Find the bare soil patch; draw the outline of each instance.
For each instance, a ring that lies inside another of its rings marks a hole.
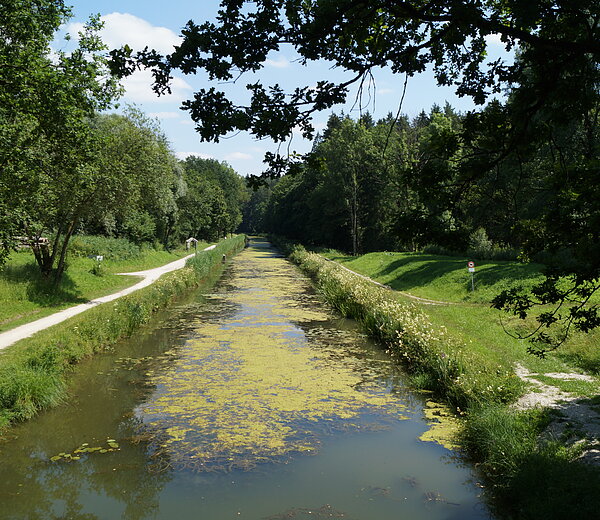
[[[560,439],[568,445],[582,444],[583,450],[579,460],[596,465],[600,465],[600,415],[598,407],[594,405],[590,399],[581,397],[562,391],[558,388],[541,382],[524,366],[517,364],[515,372],[521,379],[533,385],[532,391],[526,394],[515,404],[515,408],[522,410],[538,407],[549,408],[556,411],[556,417],[550,424],[544,434],[549,438]],[[594,381],[593,377],[581,374],[571,373],[549,373],[544,376],[565,380],[577,380]]]

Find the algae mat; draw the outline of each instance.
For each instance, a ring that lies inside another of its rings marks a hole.
[[[367,358],[356,344],[358,333],[331,327],[332,316],[294,266],[259,241],[258,246],[247,249],[236,257],[217,293],[210,296],[206,311],[195,320],[195,335],[181,348],[171,367],[148,375],[156,389],[150,399],[136,410],[150,436],[158,467],[186,466],[197,469],[252,468],[258,463],[283,460],[292,453],[316,451],[321,438],[332,430],[351,430],[380,427],[387,417],[396,420],[402,416],[402,405],[380,381],[389,378],[389,360]],[[371,421],[373,413],[377,415],[377,421]]]

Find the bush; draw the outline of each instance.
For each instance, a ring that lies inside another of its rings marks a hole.
[[[514,249],[496,244],[488,238],[488,236],[484,228],[479,228],[471,234],[469,240],[469,247],[466,255],[474,259],[485,260],[519,260],[519,252]]]
[[[469,257],[470,259],[485,260],[501,260],[512,261],[521,260],[519,250],[493,243],[488,237],[485,229],[480,228],[471,234],[469,241],[469,247],[466,252],[449,249],[443,246],[435,244],[428,244],[423,249],[424,253],[436,255],[462,257]]]
[[[443,246],[435,244],[428,244],[423,248],[423,252],[428,254],[446,256],[466,256],[458,251],[448,249]]]
[[[117,238],[97,236],[81,235],[77,235],[71,238],[69,245],[69,254],[79,257],[86,257],[100,255],[106,259],[115,260],[126,260],[139,257],[142,251],[141,247],[123,238]]]

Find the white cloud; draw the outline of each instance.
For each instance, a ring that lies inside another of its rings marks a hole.
[[[99,35],[110,50],[127,44],[134,50],[141,50],[146,46],[164,54],[172,52],[174,46],[180,44],[181,38],[168,28],[155,26],[143,19],[127,13],[113,13],[101,16],[104,26]],[[187,98],[187,93],[193,89],[182,77],[174,77],[171,82],[171,95],[157,96],[152,90],[153,77],[150,71],[144,70],[137,72],[121,81],[127,92],[123,95],[125,100],[136,103],[153,102],[165,103],[170,102],[180,102]],[[65,29],[76,40],[78,33],[84,29],[84,23],[69,23]]]
[[[287,68],[290,66],[290,62],[285,56],[281,55],[280,55],[275,59],[267,59],[265,62],[266,65],[276,68]]]
[[[215,157],[211,155],[194,152],[175,152],[176,157],[181,160],[185,160],[187,157],[192,156],[198,157],[202,159],[214,159]]]
[[[391,94],[395,92],[395,90],[390,88],[381,88],[376,91],[378,95],[384,95]]]
[[[155,26],[144,20],[131,14],[114,12],[101,17],[104,26],[100,33],[101,38],[111,49],[120,47],[127,44],[135,50],[140,50],[147,46],[164,54],[172,52],[175,45],[179,45],[183,40],[168,28]],[[77,38],[77,33],[83,30],[84,24],[80,23],[72,23],[67,25],[66,30],[73,38]]]
[[[164,112],[152,112],[148,114],[149,117],[161,119],[178,119],[182,114],[179,112],[172,112],[166,111]]]
[[[234,152],[225,156],[226,160],[252,160],[253,156],[249,154],[241,152]]]
[[[489,34],[484,37],[484,38],[488,44],[497,45],[505,45],[505,43],[501,41],[501,34],[497,33],[493,34]]]
[[[180,102],[188,97],[188,93],[193,89],[186,81],[178,77],[174,77],[171,81],[171,94],[167,94],[159,96],[152,90],[153,78],[151,71],[147,70],[141,70],[124,79],[122,83],[126,90],[124,97],[125,100],[141,103],[146,102],[156,102],[161,103],[176,102]]]

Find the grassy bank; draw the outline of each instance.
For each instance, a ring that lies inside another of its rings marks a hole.
[[[527,343],[506,334],[505,329],[515,330],[524,323],[490,307],[492,299],[503,290],[518,285],[530,287],[542,280],[541,265],[502,261],[486,261],[478,262],[475,275],[475,291],[471,291],[471,278],[466,268],[466,260],[453,257],[405,252],[375,252],[356,257],[343,255],[335,251],[324,251],[324,256],[374,280],[414,296],[449,302],[449,305],[420,306],[435,327],[445,326],[447,330],[457,341],[468,345],[470,349],[479,351],[483,356],[494,359],[506,359],[513,363],[520,363],[535,373],[573,371],[573,367],[595,374],[600,374],[600,330],[589,334],[573,333],[567,342],[545,360],[541,360],[526,353]],[[557,380],[556,385],[569,392],[571,386],[569,382]]]
[[[214,250],[198,253],[185,268],[165,275],[152,285],[117,300],[91,309],[60,324],[40,332],[31,338],[24,339],[0,353],[0,430],[14,421],[24,420],[31,417],[41,410],[54,405],[64,399],[65,386],[64,377],[69,368],[83,358],[112,345],[121,338],[128,336],[149,320],[153,313],[165,307],[181,292],[198,285],[223,266],[222,257],[233,255],[244,247],[244,235],[221,241]]]
[[[334,260],[381,283],[385,284],[398,291],[404,291],[416,296],[436,300],[469,303],[487,303],[502,290],[519,283],[527,287],[542,279],[540,264],[531,263],[527,264],[508,261],[477,261],[474,277],[475,292],[471,290],[471,277],[467,270],[467,259],[447,256],[407,252],[374,252],[359,256],[349,256],[333,250],[322,251],[323,256]]]
[[[514,375],[514,364],[520,361],[536,372],[572,369],[560,355],[541,360],[526,354],[523,345],[513,342],[502,330],[491,326],[484,294],[480,294],[478,303],[454,290],[450,279],[457,273],[439,274],[445,281],[441,283],[421,266],[417,267],[411,282],[397,281],[398,287],[429,298],[450,300],[446,293],[453,291],[456,305],[437,306],[423,305],[397,292],[379,287],[345,270],[340,266],[302,248],[279,243],[290,254],[290,258],[312,277],[321,293],[345,315],[357,319],[370,334],[384,342],[395,357],[406,366],[415,386],[433,391],[453,407],[464,419],[460,443],[485,474],[490,499],[500,518],[537,519],[596,518],[600,503],[597,491],[600,485],[599,470],[573,461],[581,448],[565,444],[566,438],[542,435],[551,419],[550,412],[542,410],[518,411],[509,405],[524,392],[524,384]],[[394,283],[389,265],[382,265],[389,256],[392,263],[399,259],[384,253],[372,255],[361,264],[362,257],[346,259],[356,270],[390,285]],[[539,275],[534,266],[510,266],[521,272],[521,282],[527,283]],[[508,282],[497,267],[489,267],[497,281],[488,284],[489,294]],[[597,395],[598,383],[575,387],[571,380],[571,389],[583,395]],[[404,260],[394,267],[409,270],[408,262]],[[577,354],[590,362],[583,348]],[[417,288],[419,279],[428,288]]]
[[[32,253],[28,250],[12,253],[6,264],[0,271],[0,332],[10,329],[28,322],[36,320],[68,307],[115,292],[136,283],[137,278],[117,275],[116,273],[138,271],[154,268],[176,260],[190,253],[183,248],[169,251],[138,247],[122,239],[110,239],[99,237],[75,237],[72,251],[68,259],[68,267],[59,286],[55,288],[52,283],[42,278]],[[100,265],[88,256],[91,252],[105,256]],[[200,243],[199,250],[208,244]]]

